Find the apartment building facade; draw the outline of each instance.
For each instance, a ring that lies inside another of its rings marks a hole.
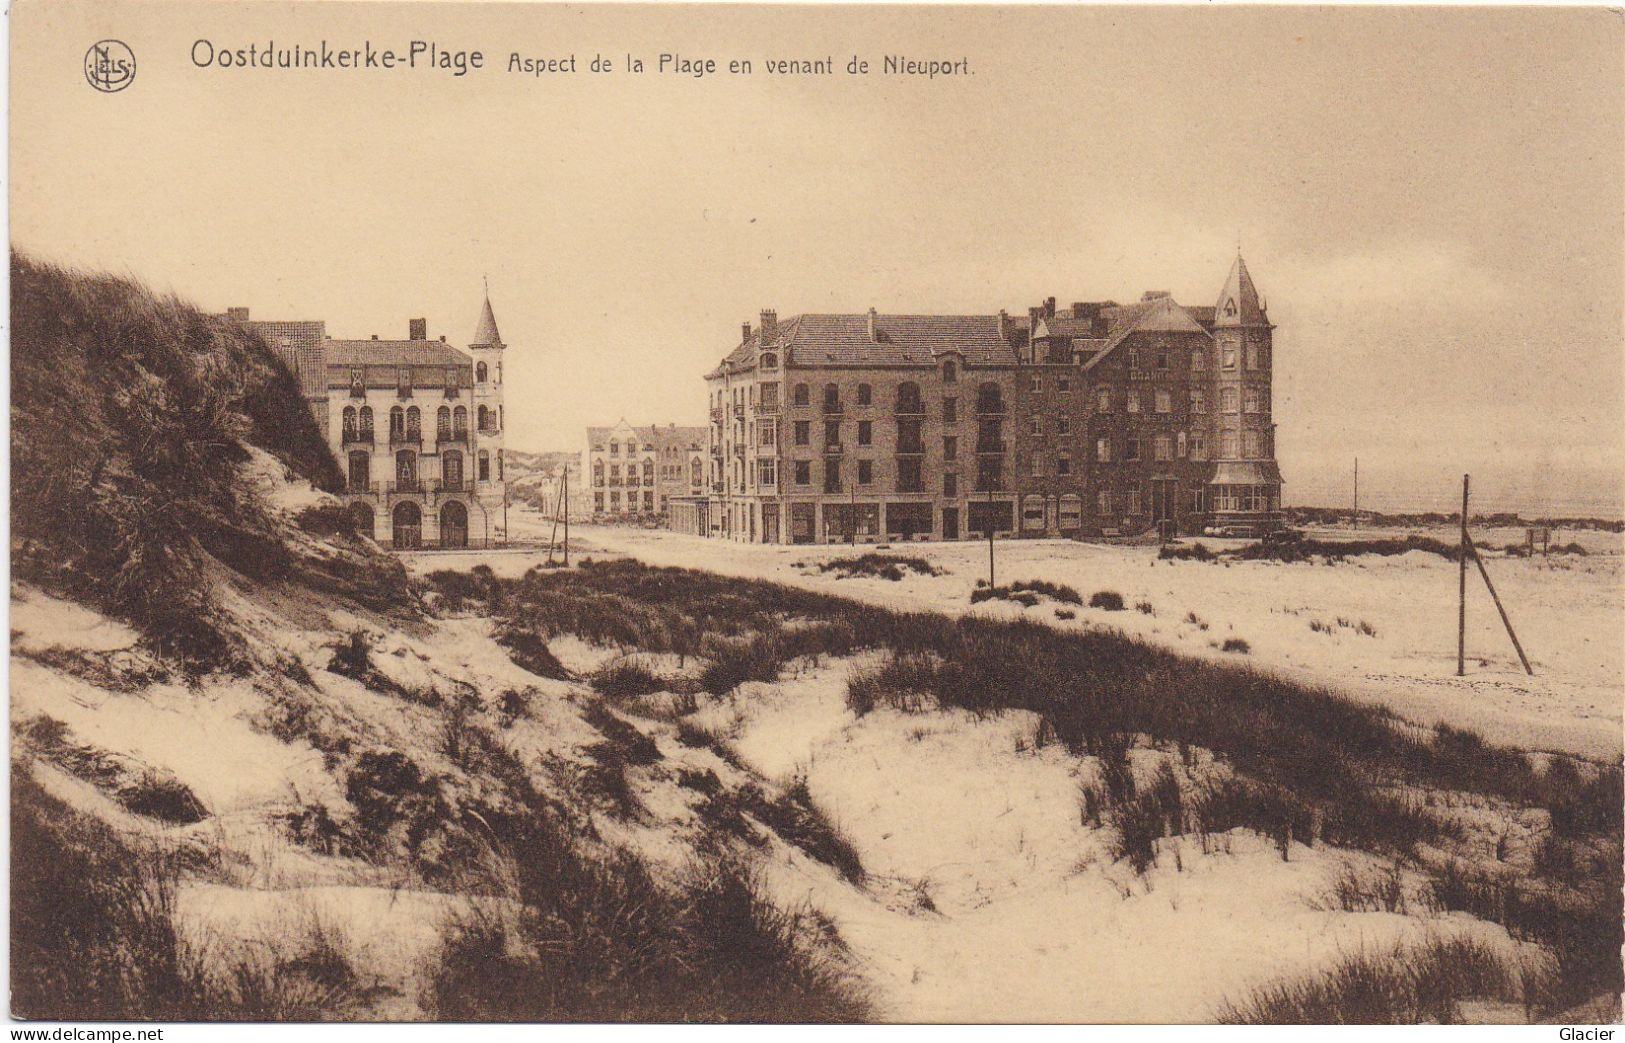
[[[1271,416],[1272,327],[1243,260],[1238,255],[1214,308],[1186,308],[1165,293],[1147,292],[1138,303],[1082,302],[1058,311],[1053,298],[1019,316],[802,315],[780,323],[772,310],[741,329],[741,342],[708,376],[710,486],[703,526],[710,535],[756,542],[825,542],[965,538],[994,532],[1030,536],[1106,536],[1146,532],[1265,532],[1279,524],[1280,482]]]
[[[591,508],[594,518],[625,521],[658,518],[667,515],[671,499],[701,495],[705,487],[706,428],[692,426],[666,425],[633,426],[623,418],[615,426],[589,427],[582,467],[591,487]]]

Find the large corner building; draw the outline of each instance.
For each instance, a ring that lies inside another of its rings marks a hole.
[[[363,532],[396,549],[483,547],[496,543],[504,530],[503,428],[503,344],[488,295],[484,300],[472,341],[463,350],[427,337],[426,319],[410,319],[405,340],[345,340],[328,337],[323,320],[277,321],[251,320],[248,308],[228,308],[227,317],[259,332],[293,369],[316,418],[346,474],[345,499]]]
[[[1147,292],[1138,303],[1080,302],[1058,310],[1053,297],[1024,315],[805,314],[781,320],[770,310],[742,326],[740,342],[708,376],[710,487],[698,527],[714,536],[773,543],[965,538],[992,532],[1030,536],[1113,536],[1150,531],[1264,533],[1280,525],[1280,486],[1271,416],[1272,324],[1244,262],[1238,254],[1214,307],[1183,307],[1164,292]]]

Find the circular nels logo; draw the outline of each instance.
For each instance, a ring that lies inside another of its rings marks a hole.
[[[129,47],[121,41],[109,39],[97,42],[87,51],[84,62],[86,79],[92,87],[103,92],[111,93],[123,90],[132,83],[136,72],[135,57]]]

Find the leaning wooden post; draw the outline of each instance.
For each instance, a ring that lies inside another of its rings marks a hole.
[[[1459,550],[1460,559],[1459,566],[1458,635],[1458,667],[1457,676],[1465,676],[1465,595],[1467,571],[1468,539],[1467,523],[1470,475],[1464,475]]]
[[[1528,675],[1533,676],[1532,668],[1517,637],[1507,614],[1490,579],[1486,568],[1474,544],[1469,540],[1467,545],[1490,594],[1522,664]]]

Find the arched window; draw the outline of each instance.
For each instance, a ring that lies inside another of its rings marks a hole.
[[[867,406],[871,404],[872,400],[872,388],[870,384],[866,383],[860,383],[857,388],[857,404],[861,406]]]
[[[442,406],[437,409],[436,424],[437,440],[442,441],[450,440],[451,434],[451,409],[446,406]]]
[[[898,385],[897,389],[896,412],[900,414],[923,414],[924,410],[920,389],[918,384],[908,380]]]
[[[957,382],[957,367],[954,360],[950,359],[944,361],[942,367],[942,378],[945,383],[953,383]]]
[[[364,442],[372,442],[374,438],[373,412],[370,406],[363,406],[359,411],[359,439]]]
[[[1204,349],[1200,348],[1192,349],[1191,356],[1191,369],[1194,371],[1201,371],[1206,369],[1207,357]]]
[[[997,382],[983,382],[978,388],[977,399],[977,413],[996,414],[1002,414],[1004,410],[1002,399],[1002,389]]]
[[[458,405],[453,411],[453,429],[454,437],[458,439],[466,438],[468,426],[468,412],[465,406]]]
[[[390,435],[391,441],[397,442],[405,440],[405,410],[399,406],[391,407],[390,416]]]
[[[342,437],[344,442],[351,442],[357,440],[357,412],[354,407],[346,406],[342,412]]]
[[[478,480],[483,482],[490,481],[490,461],[489,454],[486,450],[481,450],[478,455]]]
[[[475,376],[477,383],[485,383],[488,378],[488,368],[486,363],[482,361],[476,364]]]
[[[464,485],[463,457],[460,451],[448,450],[443,453],[441,458],[442,478],[446,491],[459,491]]]
[[[482,432],[491,430],[491,413],[487,406],[481,404],[478,408],[478,424],[479,428]]]
[[[805,406],[809,404],[809,389],[807,384],[799,383],[794,386],[792,394],[792,404],[798,406]]]
[[[691,461],[690,470],[690,484],[693,486],[700,486],[703,482],[703,467],[701,459],[695,458]]]
[[[775,354],[771,352],[761,354],[761,367],[764,369],[773,369],[777,368],[777,358]]]
[[[418,407],[414,406],[408,408],[406,412],[406,440],[413,441],[421,439],[421,413]]]
[[[829,383],[824,386],[823,399],[823,410],[827,413],[836,413],[841,411],[840,395],[839,386],[833,383]]]

